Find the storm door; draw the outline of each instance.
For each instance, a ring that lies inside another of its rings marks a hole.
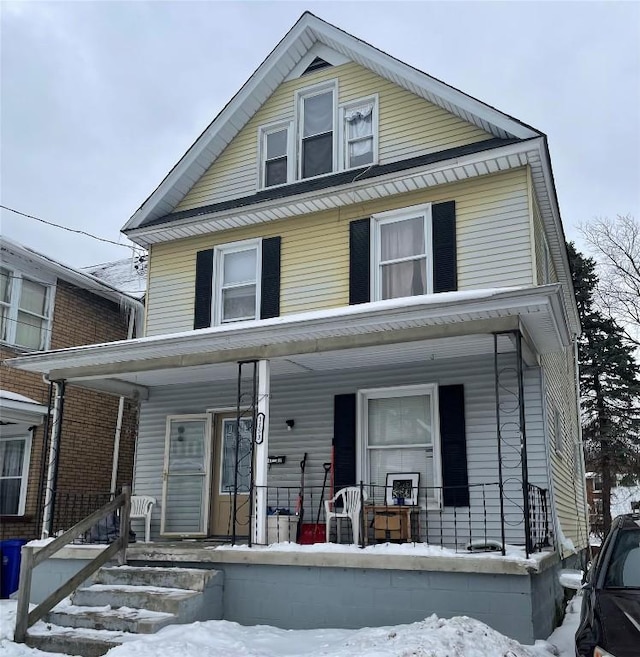
[[[163,490],[161,524],[161,534],[168,536],[206,536],[209,507],[209,494],[211,471],[211,416],[207,414],[195,415],[169,416],[167,420],[163,477]]]

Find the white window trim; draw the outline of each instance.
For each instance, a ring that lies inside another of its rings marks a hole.
[[[295,131],[295,137],[296,181],[311,180],[334,174],[338,172],[340,159],[338,155],[339,145],[338,135],[339,129],[338,94],[339,90],[338,85],[338,80],[334,79],[306,87],[295,91],[294,97],[295,117],[296,130]],[[305,98],[327,92],[332,90],[333,96],[333,135],[332,152],[333,158],[332,167],[332,171],[314,176],[302,178],[302,139],[304,122],[303,107],[303,102]]]
[[[378,164],[379,152],[379,120],[378,116],[379,98],[377,93],[339,106],[339,114],[340,118],[339,127],[340,130],[339,139],[341,155],[341,162],[340,166],[341,170],[349,170],[363,167],[364,166],[373,166]],[[348,163],[348,145],[347,132],[345,124],[345,114],[349,110],[369,103],[373,103],[372,118],[373,154],[373,161],[368,165],[362,165],[355,167],[350,167]]]
[[[266,124],[258,128],[258,169],[257,188],[261,190],[280,187],[293,183],[295,176],[295,141],[294,124],[292,120]],[[277,185],[266,186],[265,174],[266,152],[266,138],[268,134],[287,129],[287,182]]]
[[[208,412],[198,414],[170,415],[166,416],[165,443],[163,469],[162,499],[160,535],[170,537],[202,537],[208,535],[209,510],[212,470],[211,466],[212,428],[212,417]],[[171,422],[204,421],[205,430],[204,441],[204,460],[205,468],[203,488],[204,492],[201,507],[203,531],[191,533],[165,531],[166,527],[166,513],[168,492],[170,441]]]
[[[371,271],[371,300],[381,300],[382,286],[380,260],[379,256],[381,247],[380,232],[381,225],[397,222],[422,216],[424,222],[426,281],[426,294],[433,294],[433,255],[432,232],[432,204],[428,203],[375,214],[372,217],[373,229],[371,233],[370,265]]]
[[[368,400],[373,399],[386,399],[390,398],[420,395],[429,395],[431,402],[432,432],[433,485],[435,489],[434,500],[428,500],[426,510],[438,510],[442,508],[442,500],[441,489],[442,485],[441,446],[438,395],[438,385],[434,383],[429,384],[422,384],[358,390],[357,395],[357,427],[356,472],[357,480],[368,483],[369,473],[368,424]],[[389,446],[388,449],[416,448],[416,444],[410,445],[397,445]],[[381,482],[377,485],[386,485]],[[421,473],[422,477],[427,473]]]
[[[24,430],[15,435],[0,435],[0,441],[21,440],[25,440],[25,446],[23,458],[18,511],[16,514],[6,514],[10,516],[24,516],[26,507],[27,492],[28,486],[29,474],[30,456],[32,444],[32,433],[27,430],[25,434]],[[3,479],[14,479],[14,477],[3,477]]]
[[[262,256],[262,241],[259,237],[258,239],[246,240],[218,245],[214,247],[213,283],[212,292],[212,301],[211,316],[213,319],[213,325],[231,324],[243,321],[253,321],[260,318],[261,296]],[[226,321],[222,322],[222,266],[224,254],[237,252],[252,249],[256,249],[256,299],[255,314],[253,318]]]
[[[55,295],[55,285],[48,281],[42,280],[36,276],[32,276],[4,263],[0,263],[0,268],[9,272],[10,301],[8,303],[2,302],[2,305],[9,308],[7,319],[7,336],[4,340],[0,334],[0,344],[6,344],[21,350],[30,351],[39,351],[48,349],[51,342],[53,307]],[[44,320],[43,327],[44,336],[38,348],[36,349],[16,343],[16,332],[18,323],[19,301],[21,295],[23,278],[46,288],[45,309],[45,315],[39,315],[25,311],[21,311]]]

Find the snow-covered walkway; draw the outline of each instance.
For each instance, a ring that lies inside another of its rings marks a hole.
[[[267,626],[245,627],[229,621],[213,621],[167,627],[154,635],[143,636],[113,649],[108,653],[109,657],[405,657],[410,654],[414,657],[573,657],[574,651],[572,642],[579,616],[579,600],[575,599],[570,602],[564,624],[554,632],[548,641],[538,641],[535,646],[524,646],[500,634],[479,621],[465,617],[441,619],[434,615],[421,622],[384,628],[366,628],[358,630],[327,629],[321,630],[284,630]],[[0,604],[0,656],[5,657],[50,657],[51,653],[28,648],[12,641],[16,602],[2,600]]]

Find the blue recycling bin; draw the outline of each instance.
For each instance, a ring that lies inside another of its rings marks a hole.
[[[4,599],[8,598],[19,588],[19,579],[21,555],[21,548],[28,542],[23,539],[13,539],[2,541],[0,547],[2,561],[0,572],[0,597]]]

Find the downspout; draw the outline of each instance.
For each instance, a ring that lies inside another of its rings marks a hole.
[[[42,524],[43,504],[43,499],[47,461],[46,456],[49,443],[51,419],[53,399],[53,386],[45,374],[42,379],[47,386],[47,394],[48,398],[47,409],[47,414],[44,420],[41,456],[40,471],[38,481],[37,504],[35,531],[42,533],[43,526]]]
[[[110,491],[112,496],[115,495],[117,483],[118,468],[120,445],[124,410],[125,396],[120,396],[119,401],[117,419],[114,438],[111,484]],[[132,340],[135,322],[135,310],[132,306],[129,311],[129,315],[127,333],[127,339]]]
[[[53,519],[53,510],[57,471],[63,412],[65,384],[65,381],[55,381],[51,383],[55,386],[55,396],[52,420],[52,430],[49,451],[48,466],[46,483],[42,531],[42,538],[48,538],[51,532],[51,527]]]

